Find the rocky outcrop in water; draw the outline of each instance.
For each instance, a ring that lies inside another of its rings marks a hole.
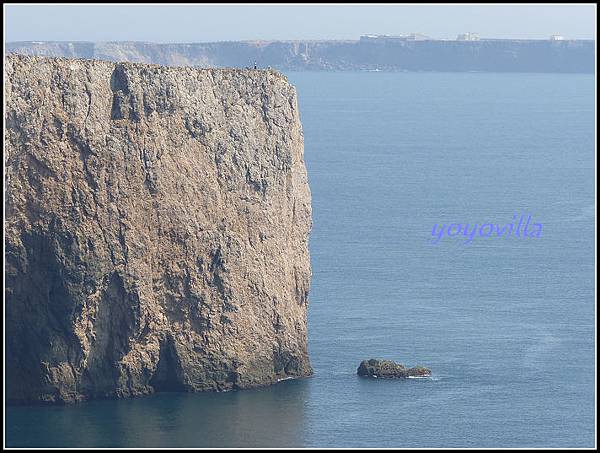
[[[362,361],[359,366],[357,372],[358,375],[363,377],[382,378],[397,378],[420,377],[426,377],[431,375],[431,370],[422,366],[418,366],[411,368],[407,368],[403,365],[389,360],[383,360],[372,359]]]
[[[300,41],[255,41],[165,44],[142,42],[42,42],[31,41],[6,43],[6,52],[24,54],[152,63],[167,65],[194,65],[204,67],[250,67],[256,62],[263,67],[269,66],[282,70],[359,70],[476,72],[528,72],[595,73],[595,42],[591,40],[565,40],[561,41],[501,39],[483,39],[478,41],[433,40],[415,41],[391,41],[373,42],[360,40]]]
[[[311,271],[307,244],[311,221],[311,202],[303,156],[303,139],[295,90],[279,72],[263,70],[207,70],[9,55],[5,60],[6,126],[5,162],[6,166],[6,271],[6,395],[8,402],[69,402],[98,397],[123,397],[167,390],[196,391],[246,388],[270,384],[284,378],[308,376],[311,372],[307,351],[306,316]]]

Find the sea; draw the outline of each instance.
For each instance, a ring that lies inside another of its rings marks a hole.
[[[297,89],[305,142],[305,156],[313,202],[313,227],[310,244],[313,275],[309,311],[309,344],[314,377],[288,381],[266,388],[225,393],[164,393],[135,399],[95,401],[68,406],[6,406],[5,443],[14,447],[595,447],[595,75],[589,74],[380,72],[290,72],[286,74]],[[359,378],[355,373],[362,360],[371,358],[391,359],[409,366],[423,365],[433,370],[430,378],[393,380]],[[446,228],[438,242],[434,241],[435,228]],[[477,228],[470,243],[464,234]]]

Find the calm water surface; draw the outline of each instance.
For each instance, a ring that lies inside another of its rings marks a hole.
[[[344,73],[304,73],[287,74],[297,87],[305,137],[305,155],[313,197],[314,227],[310,244],[314,272],[309,313],[310,349],[315,376],[309,379],[283,382],[271,388],[223,394],[161,394],[133,400],[97,401],[66,407],[7,407],[6,446],[376,446],[391,447],[594,446],[595,355],[594,258],[594,75],[542,74]],[[543,227],[541,238],[476,238],[469,246],[446,236],[437,246],[429,243],[434,223],[511,223],[515,214],[528,214]],[[411,365],[422,364],[433,368],[433,378],[398,381],[364,381],[354,375],[360,360],[371,357],[385,357]]]

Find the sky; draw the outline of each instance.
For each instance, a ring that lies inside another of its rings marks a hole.
[[[280,5],[154,5],[32,5],[4,4],[4,23],[5,41],[107,41],[198,42],[246,40],[357,39],[362,34],[387,34],[422,33],[434,38],[454,39],[458,33],[470,32],[477,33],[483,38],[548,39],[549,35],[558,34],[568,39],[595,39],[596,25],[596,6],[592,4],[531,5],[396,5],[384,4],[310,5],[306,4]]]

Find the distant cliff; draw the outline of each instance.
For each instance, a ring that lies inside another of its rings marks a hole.
[[[593,73],[595,69],[595,41],[505,40],[455,41],[421,41],[379,42],[357,41],[259,41],[171,44],[162,44],[138,42],[15,42],[6,44],[6,51],[12,53],[94,59],[208,67],[244,67],[253,66],[255,61],[260,67],[271,67],[283,70],[357,70],[432,71],[464,72],[471,71],[494,72],[534,72]]]
[[[6,130],[5,158],[6,170],[5,227],[6,397],[9,402],[69,402],[98,397],[122,397],[166,390],[193,391],[245,388],[273,383],[283,378],[309,375],[306,316],[311,271],[307,245],[311,221],[311,201],[303,155],[303,139],[295,90],[279,72],[264,70],[169,68],[153,65],[33,57],[9,56],[5,58]]]

